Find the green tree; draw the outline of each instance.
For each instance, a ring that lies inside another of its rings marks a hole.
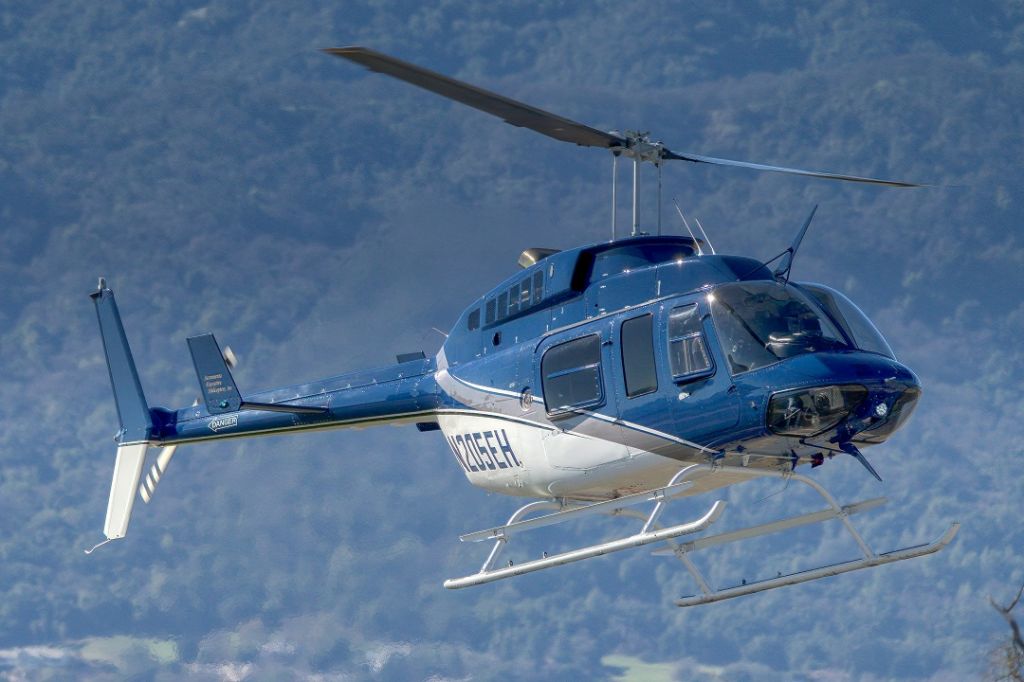
[[[1010,640],[999,647],[993,653],[993,660],[997,680],[1011,680],[1015,682],[1024,682],[1024,640],[1022,636],[1020,626],[1012,613],[1013,609],[1018,605],[1024,592],[1024,585],[1022,585],[1015,597],[1008,605],[1004,606],[998,604],[990,597],[991,606],[1000,613],[1010,626],[1012,633]]]

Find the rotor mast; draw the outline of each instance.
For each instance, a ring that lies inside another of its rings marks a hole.
[[[633,161],[632,217],[631,238],[641,235],[639,217],[639,200],[640,166],[643,162],[652,162],[658,171],[657,226],[659,236],[662,230],[661,221],[661,163],[664,158],[665,147],[661,142],[651,141],[648,132],[628,131],[621,138],[624,144],[612,148],[613,158],[612,221],[612,241],[616,239],[616,170],[617,160],[620,155],[625,156]],[[619,135],[615,130],[610,135]]]

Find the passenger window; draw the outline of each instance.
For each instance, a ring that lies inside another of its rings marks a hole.
[[[601,374],[601,344],[599,335],[593,334],[552,347],[545,352],[541,364],[544,398],[548,414],[554,414],[570,411],[574,408],[598,405],[603,401],[603,390]]]
[[[508,315],[511,316],[516,314],[519,309],[519,285],[513,285],[508,292]]]
[[[647,314],[624,321],[621,327],[621,347],[624,379],[627,396],[631,398],[653,392],[657,390],[657,382],[654,353],[653,336],[653,315]]]
[[[502,292],[497,299],[497,319],[500,320],[504,319],[508,314],[508,297],[506,292]]]
[[[472,331],[478,329],[480,326],[480,309],[476,309],[468,316],[468,329]]]
[[[485,324],[492,324],[495,320],[495,299],[491,299],[486,302],[486,307]]]
[[[528,278],[522,281],[520,285],[520,307],[524,310],[530,305],[531,297],[531,289],[530,291],[531,280]]]
[[[543,271],[537,271],[533,276],[533,287],[532,302],[535,306],[541,302],[543,295],[543,289],[544,275]]]
[[[685,306],[674,308],[670,313],[668,330],[670,363],[673,375],[677,379],[703,374],[711,370],[711,361],[706,347],[696,303]]]

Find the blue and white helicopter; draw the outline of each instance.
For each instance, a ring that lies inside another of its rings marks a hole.
[[[884,497],[841,506],[816,480],[795,472],[802,463],[815,467],[838,454],[854,458],[881,480],[860,449],[885,442],[911,416],[921,392],[918,377],[899,361],[872,322],[842,293],[821,285],[790,282],[791,264],[814,214],[813,210],[787,250],[767,263],[744,257],[715,254],[706,236],[666,236],[641,233],[637,213],[639,167],[649,161],[659,172],[664,161],[679,160],[899,187],[915,184],[742,162],[672,151],[644,134],[601,131],[366,48],[350,47],[325,51],[560,140],[605,149],[633,161],[633,223],[630,237],[617,238],[613,195],[612,239],[567,250],[529,248],[519,257],[520,270],[468,305],[434,358],[420,353],[400,355],[394,365],[243,396],[231,375],[232,354],[207,333],[187,339],[203,398],[175,411],[148,405],[113,296],[103,279],[93,294],[121,426],[102,544],[125,536],[137,492],[148,504],[177,447],[210,440],[384,424],[415,424],[420,431],[440,430],[469,483],[489,491],[531,499],[503,525],[462,536],[462,541],[494,543],[479,572],[443,583],[448,588],[468,587],[639,546],[662,543],[657,552],[677,557],[695,580],[697,592],[676,602],[680,607],[707,603],[934,553],[949,544],[960,527],[955,522],[936,542],[877,554],[852,525],[849,517],[885,503]],[[853,560],[717,590],[690,558],[698,550],[829,520],[841,521],[864,555]],[[659,523],[669,501],[767,477],[803,483],[822,495],[825,509],[738,530],[699,536],[723,514],[724,502],[716,500],[700,518],[672,526]],[[595,514],[625,516],[641,522],[638,531],[613,540],[517,563],[498,559],[514,534]],[[154,461],[143,477],[147,453],[156,449]]]

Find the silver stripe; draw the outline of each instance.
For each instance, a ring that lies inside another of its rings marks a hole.
[[[622,426],[668,440],[712,454],[717,454],[718,450],[713,450],[693,442],[638,424],[588,410],[578,409],[578,411],[607,422],[616,423]]]
[[[501,389],[493,387],[476,384],[463,379],[455,375],[450,372],[446,372],[447,375],[456,381],[470,388],[487,393],[491,393],[519,399],[520,394],[513,391],[509,391],[505,389]],[[536,400],[539,396],[535,396]]]

